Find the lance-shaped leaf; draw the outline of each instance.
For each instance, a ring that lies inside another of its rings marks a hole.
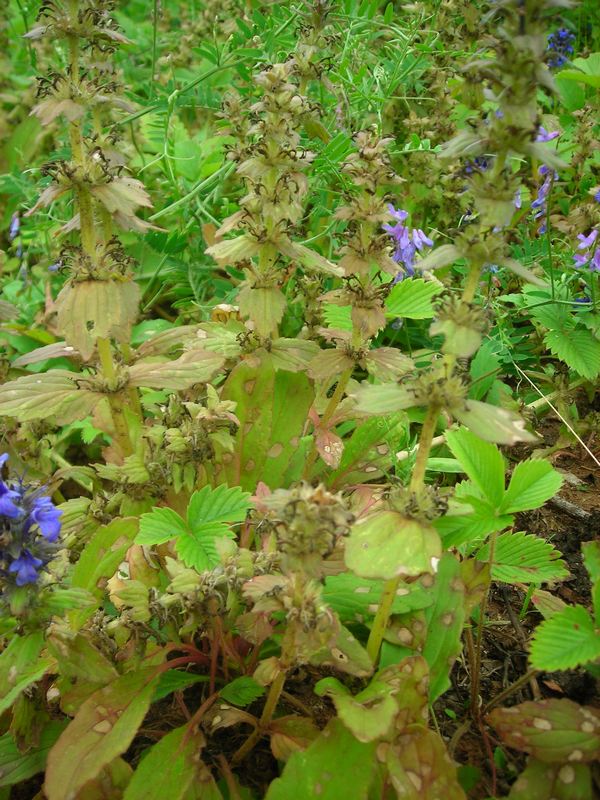
[[[103,281],[89,280],[66,284],[57,297],[56,306],[58,317],[58,326],[68,344],[76,348],[86,362],[92,356],[97,338],[112,338],[122,342],[129,342],[132,326],[137,316],[140,294],[139,286],[134,281]]]
[[[158,678],[155,666],[126,674],[96,692],[82,705],[74,719],[63,732],[49,753],[44,788],[48,800],[62,800],[66,797],[76,796],[77,792],[89,781],[96,777],[104,767],[128,748],[149,708]]]
[[[593,797],[592,777],[590,768],[585,764],[549,764],[530,758],[526,767],[512,786],[508,796],[509,800],[588,800]]]
[[[12,363],[12,367],[20,367],[41,362],[50,359],[65,357],[74,359],[82,357],[75,347],[68,345],[63,340],[52,344],[37,348],[16,358]]]
[[[406,800],[466,800],[466,795],[458,782],[456,767],[448,755],[445,745],[438,734],[419,725],[414,725],[412,729],[401,735],[393,744],[386,747],[386,763],[390,781],[398,796]]]
[[[512,411],[475,400],[467,400],[463,406],[452,408],[451,413],[455,418],[483,440],[500,444],[514,444],[521,441],[528,442],[534,442],[538,440],[536,436],[525,429],[525,422],[519,415]]]
[[[272,342],[271,349],[271,353],[275,369],[280,369],[292,372],[305,371],[308,365],[315,356],[320,353],[318,345],[311,340],[279,338]]]
[[[225,265],[238,263],[240,261],[246,260],[257,254],[260,250],[261,246],[254,238],[247,234],[243,234],[233,239],[225,240],[217,243],[206,249],[206,253]]]
[[[457,247],[453,245],[442,245],[430,253],[424,258],[416,262],[415,267],[420,270],[435,270],[452,264],[463,256]]]
[[[323,274],[334,275],[340,277],[344,274],[344,270],[327,259],[304,245],[297,243],[293,243],[288,239],[278,239],[276,245],[280,251],[291,259],[297,261],[307,270]]]
[[[505,258],[499,263],[520,277],[528,283],[541,287],[547,287],[547,282],[537,276],[513,258]]]
[[[349,393],[356,403],[356,409],[362,413],[374,415],[392,414],[401,410],[413,407],[417,405],[414,392],[404,386],[394,383],[388,384],[372,385],[364,384]]]
[[[383,581],[357,577],[348,571],[337,575],[328,576],[325,581],[325,586],[323,592],[323,599],[340,617],[343,622],[362,622],[375,615],[378,609],[384,586]],[[418,582],[404,583],[398,587],[392,607],[392,613],[397,614],[406,613],[427,607],[433,600],[429,592]]]
[[[176,349],[181,349],[185,345],[189,343],[195,343],[201,346],[202,342],[198,335],[200,330],[200,325],[184,325],[176,327],[170,327],[157,333],[144,341],[137,349],[137,354],[141,358],[166,354]]]
[[[508,708],[495,709],[488,715],[487,719],[508,746],[528,753],[544,763],[569,763],[590,762],[600,759],[600,713],[596,708],[580,706],[569,699],[549,699],[538,701],[530,701]]]
[[[63,424],[84,418],[90,415],[99,403],[107,400],[102,393],[78,387],[77,382],[85,380],[85,376],[65,370],[53,370],[43,374],[35,374],[23,376],[0,386],[0,416],[13,416],[22,422],[59,416]]]
[[[25,689],[42,678],[54,663],[53,658],[40,655],[44,644],[43,632],[39,631],[25,636],[14,636],[0,656],[0,715],[8,709]]]
[[[205,383],[211,380],[223,365],[224,360],[222,356],[218,354],[197,349],[188,351],[174,361],[158,363],[139,362],[130,367],[130,385],[174,391],[182,390],[198,383]]]
[[[379,380],[386,381],[396,380],[401,376],[406,375],[414,369],[414,362],[409,358],[403,355],[399,350],[389,347],[380,347],[370,351],[364,359],[366,367],[370,374],[376,376]]]
[[[254,358],[238,364],[225,382],[221,396],[222,400],[232,400],[236,402],[236,415],[240,423],[235,439],[234,451],[223,456],[225,477],[230,486],[236,485],[253,492],[261,479],[272,490],[287,484],[286,472],[299,449],[300,443],[314,397],[314,390],[305,374],[275,369],[271,355],[261,350],[252,354]],[[297,465],[297,471],[302,471],[303,465],[301,458]]]
[[[432,526],[404,517],[395,511],[383,511],[375,514],[354,524],[349,537],[346,542],[345,555],[346,565],[359,577],[387,579],[420,575],[424,573],[435,573],[441,553],[441,545],[438,533]]]
[[[44,770],[48,753],[66,726],[68,722],[59,720],[49,722],[40,733],[39,743],[25,752],[21,752],[9,731],[0,738],[0,788],[18,784],[25,781],[34,775]]]
[[[573,607],[567,606],[542,622],[536,629],[533,638],[530,657],[531,663],[536,669],[551,671],[572,669],[600,659],[600,630],[587,610],[581,606],[577,605]]]
[[[368,800],[370,787],[376,770],[375,742],[360,743],[339,720],[333,719],[321,734],[305,751],[294,753],[288,761],[281,776],[271,783],[265,800],[340,800],[340,798],[352,798],[352,800]]]
[[[199,756],[206,742],[202,732],[185,725],[169,732],[149,750],[138,766],[123,796],[123,800],[211,800],[222,800],[222,796],[215,783],[210,772]]]
[[[461,578],[460,563],[451,553],[445,553],[439,563],[434,585],[430,591],[434,596],[434,603],[424,611],[427,622],[427,637],[423,651],[423,655],[429,664],[430,672],[430,699],[432,703],[450,686],[450,674],[455,660],[463,648],[461,639],[465,616],[465,605],[464,600],[465,588]]]

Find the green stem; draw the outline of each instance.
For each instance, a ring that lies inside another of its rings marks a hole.
[[[122,452],[125,457],[131,455],[134,451],[129,435],[128,429],[123,412],[123,408],[122,399],[119,392],[113,391],[109,391],[108,397],[115,434],[118,443]],[[99,360],[103,374],[109,385],[109,389],[115,390],[117,383],[117,374],[112,355],[110,341],[101,337],[96,340]]]
[[[270,687],[269,692],[258,726],[234,755],[231,763],[236,764],[242,761],[252,750],[263,734],[270,722],[279,700],[285,683],[286,675],[286,670],[281,670],[277,675]]]
[[[380,602],[369,637],[367,645],[367,652],[375,665],[378,661],[380,649],[391,614],[393,603],[401,578],[397,577],[386,581]],[[416,459],[409,488],[414,491],[423,485],[426,471],[426,466],[433,440],[440,409],[435,404],[428,407],[421,433]]]

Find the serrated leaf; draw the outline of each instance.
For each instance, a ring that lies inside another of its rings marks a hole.
[[[153,703],[166,697],[170,694],[177,691],[181,691],[197,683],[208,682],[210,679],[208,675],[200,675],[179,670],[171,669],[160,675],[152,700]]]
[[[486,717],[507,745],[517,750],[527,752],[546,764],[558,763],[591,762],[600,758],[600,712],[594,708],[581,706],[567,699],[549,699],[538,701],[530,701],[508,708],[495,709]]]
[[[4,734],[0,739],[0,787],[5,787],[21,783],[45,769],[47,754],[67,725],[67,721],[51,721],[41,730],[39,744],[23,753],[19,749],[10,733]]]
[[[89,781],[96,777],[104,767],[128,748],[149,708],[158,678],[155,666],[123,675],[110,684],[97,691],[83,703],[73,720],[63,732],[49,753],[44,789],[49,800],[62,800],[66,797],[76,796],[77,792]]]
[[[432,302],[433,298],[444,290],[443,286],[435,282],[417,278],[400,282],[393,287],[385,302],[386,310],[386,316],[390,318],[426,319],[434,317],[435,313]]]
[[[189,726],[185,725],[169,732],[156,744],[150,749],[138,766],[123,796],[123,800],[211,800],[222,800],[222,796],[216,785],[208,768],[200,759],[199,755],[205,744],[205,738],[199,730],[190,730]]]
[[[430,526],[404,517],[394,511],[383,511],[354,524],[346,543],[345,554],[346,565],[357,575],[364,578],[389,579],[396,577],[416,576],[425,573],[434,573],[441,554],[441,544],[437,532]]]
[[[22,422],[59,416],[63,424],[88,417],[99,403],[107,400],[104,394],[77,387],[77,380],[85,381],[83,375],[65,370],[53,370],[46,373],[23,376],[0,386],[0,416],[13,416]]]
[[[216,541],[221,538],[234,538],[234,534],[224,526],[207,524],[206,526],[200,526],[194,531],[188,531],[177,538],[175,547],[178,555],[186,566],[195,569],[199,572],[205,572],[219,565],[221,560]]]
[[[494,549],[494,561],[492,567],[492,579],[508,583],[532,583],[539,584],[550,581],[564,579],[570,575],[563,562],[560,558],[561,554],[551,544],[540,537],[532,534],[506,532],[497,537]],[[488,561],[490,554],[490,546],[488,542],[479,552],[477,556],[480,561]]]
[[[323,309],[323,319],[329,328],[340,330],[352,331],[353,327],[351,315],[351,306],[339,306],[332,304],[324,304]]]
[[[224,363],[224,358],[218,353],[195,349],[185,353],[176,360],[160,363],[150,363],[140,362],[129,367],[130,385],[173,391],[184,390],[197,383],[206,383],[212,379]]]
[[[544,337],[545,344],[556,357],[563,361],[573,370],[583,377],[593,381],[600,373],[600,343],[588,329],[575,329],[567,333],[557,330],[548,331]]]
[[[294,753],[287,763],[280,778],[274,779],[264,800],[340,800],[340,798],[352,798],[352,800],[367,800],[376,765],[375,754],[376,742],[360,743],[338,719],[331,720],[325,730],[305,751]],[[335,769],[336,764],[343,765],[343,769]]]
[[[563,480],[561,475],[548,462],[541,459],[529,459],[517,464],[512,474],[508,489],[499,509],[500,513],[514,513],[522,511],[535,509],[541,506],[560,490]]]
[[[138,534],[135,539],[136,544],[148,546],[162,544],[180,535],[188,532],[188,527],[186,523],[177,512],[170,508],[154,508],[152,511],[141,515],[140,520],[140,529]]]
[[[234,705],[244,707],[265,694],[265,687],[260,685],[256,680],[249,676],[240,676],[229,683],[218,691],[220,698]]]
[[[505,476],[504,471],[504,462],[501,452],[491,443],[485,442],[465,428],[456,430],[446,432],[446,441],[451,451],[459,461],[468,477],[480,490],[494,508],[499,506],[504,495]]]
[[[405,387],[396,383],[379,385],[363,384],[349,394],[355,401],[357,410],[363,413],[374,415],[388,415],[417,405],[414,393]]]
[[[483,440],[499,444],[514,444],[521,441],[528,442],[537,442],[537,437],[526,430],[524,421],[517,413],[486,403],[470,399],[465,402],[464,406],[452,408],[451,413],[455,418]]]
[[[241,522],[245,519],[247,511],[251,508],[250,497],[249,493],[236,486],[230,488],[222,484],[214,489],[208,485],[193,494],[188,505],[187,518],[189,529],[193,531],[200,530],[201,525],[203,532],[207,530],[206,525],[214,526],[215,532],[223,527],[223,523]]]
[[[584,607],[577,605],[567,607],[542,622],[534,632],[530,653],[531,664],[537,669],[551,671],[571,669],[600,659],[600,630],[596,627],[592,618]]]

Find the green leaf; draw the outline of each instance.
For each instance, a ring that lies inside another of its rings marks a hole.
[[[4,713],[15,701],[26,688],[42,678],[54,663],[52,658],[40,657],[44,644],[43,632],[39,631],[25,636],[15,636],[0,655],[0,714]]]
[[[74,797],[83,786],[98,775],[103,768],[128,748],[147,712],[157,683],[157,671],[156,666],[125,674],[107,686],[95,692],[83,704],[72,721],[63,732],[49,754],[44,788],[48,800],[63,800],[67,797]]]
[[[499,510],[502,513],[512,513],[535,509],[541,506],[560,490],[563,480],[561,475],[546,461],[539,459],[529,459],[518,464],[513,471],[509,486]]]
[[[497,537],[494,550],[494,562],[492,566],[492,579],[508,583],[531,583],[540,584],[545,582],[564,579],[570,575],[560,557],[560,552],[539,536],[522,532],[506,532]],[[477,558],[482,561],[488,561],[490,554],[490,546],[488,542],[478,553]]]
[[[592,585],[592,600],[595,620],[600,625],[600,541],[589,541],[582,544],[582,553],[585,567],[589,574]]]
[[[422,653],[430,666],[430,702],[433,703],[450,685],[450,674],[454,660],[462,650],[461,638],[465,616],[464,598],[465,588],[461,578],[460,563],[451,553],[444,553],[439,563],[434,585],[429,591],[433,594],[433,604],[424,611],[428,626],[426,642]]]
[[[457,420],[467,427],[480,438],[486,441],[501,444],[512,445],[518,442],[537,442],[537,437],[525,430],[525,422],[519,415],[512,411],[475,400],[467,400],[463,406],[452,408],[451,413]]]
[[[141,515],[140,520],[140,531],[135,539],[135,544],[146,545],[155,545],[162,544],[183,534],[188,533],[188,528],[185,522],[178,513],[170,508],[154,508],[151,512]]]
[[[351,331],[353,327],[351,315],[351,306],[338,306],[331,304],[324,304],[323,309],[323,318],[328,328]]]
[[[589,663],[600,658],[600,633],[586,609],[581,606],[566,607],[542,622],[535,630],[531,646],[530,659],[532,665],[537,669],[548,671],[565,670]]]
[[[345,554],[346,565],[357,575],[364,578],[390,579],[401,576],[416,576],[425,573],[434,573],[441,554],[441,543],[436,530],[430,526],[404,517],[394,511],[383,511],[375,514],[355,524],[346,543]]]
[[[368,419],[357,425],[349,439],[344,441],[344,448],[339,467],[328,474],[327,483],[330,487],[352,483],[359,483],[376,478],[388,467],[390,459],[390,448],[386,441],[394,438],[400,434],[403,426],[407,425],[406,415],[402,412],[383,419]]]
[[[399,712],[398,704],[394,696],[395,692],[392,686],[375,678],[365,690],[354,696],[335,678],[324,678],[316,684],[314,691],[317,695],[331,697],[338,715],[344,724],[360,742],[372,742],[388,735]]]
[[[46,419],[53,416],[59,416],[62,424],[88,417],[99,403],[106,402],[106,395],[77,387],[77,380],[84,380],[84,375],[59,369],[40,374],[27,375],[5,383],[0,386],[0,416],[12,416],[23,422],[39,419]]]
[[[396,383],[375,385],[371,384],[362,384],[354,391],[349,394],[355,400],[357,410],[370,415],[384,415],[393,414],[404,409],[410,408],[416,405],[414,393]]]
[[[199,755],[206,742],[203,735],[199,730],[190,730],[189,726],[185,725],[169,732],[156,744],[151,747],[137,768],[123,796],[123,800],[211,800],[222,800],[222,796],[205,764],[200,760]]]
[[[152,700],[153,704],[174,692],[183,690],[197,683],[207,682],[211,679],[206,675],[199,675],[192,673],[184,672],[180,670],[170,669],[160,675]]]
[[[568,367],[583,377],[593,381],[600,373],[600,343],[589,330],[578,328],[567,333],[557,330],[548,331],[545,335],[544,340],[546,345],[555,356],[566,363]]]
[[[342,798],[352,798],[352,800],[368,800],[370,787],[376,767],[375,751],[376,742],[363,743],[358,741],[338,719],[333,719],[318,738],[303,752],[294,753],[287,763],[280,778],[274,779],[269,788],[265,800],[338,800]]]
[[[591,762],[600,759],[600,712],[595,708],[581,706],[567,699],[549,699],[538,701],[528,701],[509,708],[495,709],[486,717],[507,745],[517,750],[527,752],[546,764],[558,763]]]
[[[446,432],[446,441],[451,451],[459,461],[468,477],[480,490],[495,509],[500,505],[504,494],[505,478],[503,457],[497,447],[491,443],[483,441],[466,428]]]
[[[600,53],[592,53],[586,58],[576,58],[572,63],[573,68],[560,71],[559,76],[562,80],[579,82],[587,84],[597,89],[600,88]]]
[[[432,318],[435,314],[432,302],[433,298],[444,290],[445,288],[436,282],[415,278],[410,280],[403,281],[395,285],[386,299],[386,316],[393,318],[423,319]]]
[[[272,356],[263,350],[252,353],[252,359],[243,361],[234,368],[224,385],[221,396],[222,400],[232,400],[236,402],[236,415],[240,422],[235,441],[233,454],[226,454],[222,481],[249,491],[254,492],[259,481],[263,481],[272,490],[289,484],[286,473],[295,455],[301,452],[301,441],[314,397],[314,391],[308,378],[304,373],[295,373],[274,369]],[[296,471],[304,469],[304,459],[299,458]]]
[[[593,797],[592,778],[590,768],[585,764],[549,764],[530,758],[526,767],[512,786],[507,800],[587,800]]]
[[[133,518],[120,518],[99,529],[85,546],[73,570],[71,581],[72,587],[79,587],[85,589],[95,597],[98,605],[104,596],[104,591],[98,583],[103,579],[112,577],[120,564],[133,541],[138,529],[138,520]],[[87,620],[93,611],[89,608],[71,611],[69,617],[71,624],[77,629]]]
[[[23,753],[19,750],[10,733],[4,734],[0,739],[0,787],[4,787],[19,784],[45,769],[47,754],[67,725],[65,721],[51,721],[41,730],[39,744]]]
[[[215,533],[224,531],[226,527],[223,523],[241,522],[245,519],[247,512],[252,506],[249,501],[250,495],[237,486],[230,488],[224,485],[220,485],[214,489],[208,485],[193,494],[188,505],[187,518],[189,529],[195,532],[200,531],[205,534],[209,529]]]
[[[229,683],[219,691],[220,698],[234,705],[243,707],[248,705],[260,697],[265,693],[265,687],[261,686],[258,682],[251,677],[247,676],[240,676]]]
[[[357,577],[350,572],[326,577],[323,593],[323,599],[334,611],[338,613],[342,621],[353,622],[363,622],[376,613],[383,589],[384,581]],[[403,584],[399,587],[392,606],[392,613],[403,613],[427,607],[432,601],[430,594],[419,582]]]
[[[199,531],[195,532],[190,531],[178,537],[175,547],[178,555],[186,566],[195,569],[199,572],[205,572],[219,565],[221,560],[216,543],[217,539],[224,538],[234,538],[234,534],[224,526],[220,525],[211,526],[207,524],[204,531],[201,526]]]

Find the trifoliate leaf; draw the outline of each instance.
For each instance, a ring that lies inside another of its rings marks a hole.
[[[535,535],[521,532],[515,533],[508,532],[501,534],[497,537],[494,549],[494,559],[492,567],[492,579],[513,584],[518,582],[539,584],[550,581],[564,579],[569,575],[564,563],[560,558],[560,554],[550,543]],[[490,546],[488,542],[478,553],[478,560],[488,561],[490,554]]]
[[[501,513],[514,513],[537,508],[541,506],[558,492],[562,484],[562,477],[548,462],[541,459],[530,459],[517,464],[513,472],[508,489],[499,509]]]
[[[503,498],[505,481],[504,470],[504,460],[499,450],[491,443],[485,442],[465,428],[453,431],[448,431],[446,435],[446,441],[450,449],[459,461],[465,473],[480,490],[494,508],[499,506]]]
[[[256,680],[249,676],[240,676],[229,683],[219,691],[220,698],[234,705],[244,707],[248,705],[260,697],[265,693],[265,687],[260,685]]]
[[[135,544],[146,545],[155,545],[162,544],[180,535],[188,532],[187,526],[184,520],[173,510],[169,508],[155,508],[153,511],[142,515],[140,519],[140,531],[135,540]]]

